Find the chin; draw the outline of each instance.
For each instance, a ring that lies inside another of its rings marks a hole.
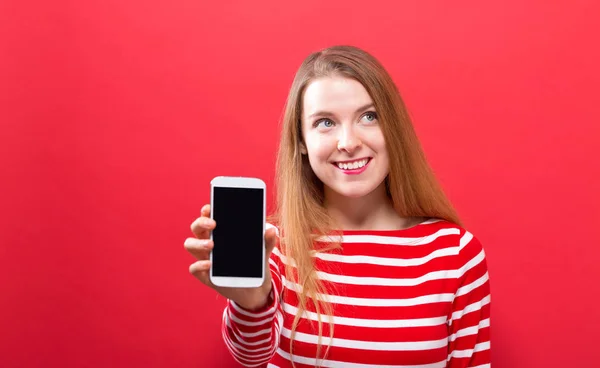
[[[360,185],[347,184],[347,185],[330,187],[332,191],[344,197],[353,198],[360,198],[366,196],[374,191],[378,186],[371,186],[367,187]]]

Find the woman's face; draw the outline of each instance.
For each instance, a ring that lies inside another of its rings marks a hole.
[[[305,90],[303,98],[302,115],[302,133],[304,141],[301,152],[308,155],[311,168],[319,179],[324,183],[326,193],[331,190],[342,196],[356,198],[367,195],[382,185],[389,171],[389,160],[384,138],[372,100],[365,88],[356,80],[336,76],[317,79],[311,82]]]

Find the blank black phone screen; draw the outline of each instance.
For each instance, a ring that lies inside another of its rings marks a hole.
[[[213,276],[224,277],[262,277],[263,260],[263,213],[264,189],[246,188],[213,187],[213,218],[217,223],[212,235],[214,241],[212,271]]]

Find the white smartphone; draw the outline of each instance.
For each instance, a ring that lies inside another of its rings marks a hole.
[[[266,222],[266,186],[263,180],[256,178],[218,176],[211,181],[211,216],[216,222],[216,226],[210,235],[215,245],[209,258],[212,262],[210,273],[210,280],[215,285],[225,287],[258,287],[263,284],[265,272],[265,249],[264,238]]]

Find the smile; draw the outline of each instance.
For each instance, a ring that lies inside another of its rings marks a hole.
[[[354,160],[356,161],[336,162],[332,164],[342,171],[347,174],[359,174],[363,172],[366,168],[371,160],[371,158],[362,158],[364,159]]]

